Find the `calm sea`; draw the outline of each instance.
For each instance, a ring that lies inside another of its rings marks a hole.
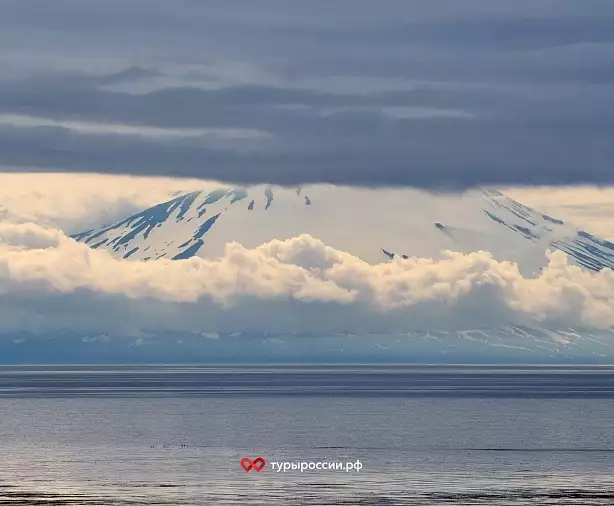
[[[250,504],[311,505],[614,505],[614,368],[602,367],[351,367],[157,367],[0,367],[0,505],[239,505]],[[361,462],[362,470],[318,470],[275,472],[270,463],[354,463]],[[261,472],[245,472],[239,463],[243,457],[261,457],[267,462]]]

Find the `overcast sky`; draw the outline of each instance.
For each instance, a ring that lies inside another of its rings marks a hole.
[[[264,182],[286,184],[306,182],[458,188],[487,184],[614,184],[614,28],[614,3],[610,0],[486,0],[374,1],[348,0],[298,2],[113,0],[3,0],[0,15],[0,171],[7,172],[58,171],[194,177],[241,183]]]

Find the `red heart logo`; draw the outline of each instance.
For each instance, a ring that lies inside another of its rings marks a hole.
[[[245,471],[248,472],[253,469],[257,472],[260,472],[265,466],[265,461],[262,457],[258,457],[252,461],[250,458],[244,457],[240,462],[240,464]]]
[[[265,465],[265,460],[261,457],[257,457],[259,458],[254,459],[252,463],[253,468],[258,472],[259,472],[263,469]]]

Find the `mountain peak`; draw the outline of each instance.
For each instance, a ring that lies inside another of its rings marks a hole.
[[[104,249],[117,258],[148,261],[162,258],[180,260],[194,256],[213,257],[222,255],[226,244],[235,240],[250,248],[274,239],[284,239],[307,233],[337,248],[374,263],[396,258],[406,259],[412,256],[436,256],[443,250],[467,251],[489,250],[498,258],[515,261],[528,272],[535,273],[547,262],[545,253],[549,249],[558,249],[568,254],[572,262],[586,269],[597,271],[605,267],[614,268],[614,244],[521,204],[496,190],[482,190],[460,196],[442,197],[415,190],[394,190],[384,196],[381,191],[323,186],[303,187],[291,189],[267,185],[241,189],[221,188],[210,191],[197,190],[181,194],[110,225],[71,236],[95,249]]]

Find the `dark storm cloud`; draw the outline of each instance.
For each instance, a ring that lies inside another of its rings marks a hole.
[[[614,123],[614,4],[608,1],[569,2],[559,1],[388,1],[377,5],[362,0],[306,3],[269,2],[121,1],[96,2],[59,0],[54,2],[33,1],[5,1],[0,22],[1,63],[6,70],[0,78],[0,164],[10,171],[58,170],[189,176],[244,183],[261,182],[288,184],[323,182],[365,185],[411,185],[423,187],[463,187],[486,184],[614,183],[612,134]],[[177,135],[148,135],[151,127],[177,131]],[[233,134],[239,130],[254,137],[244,141]],[[204,132],[182,135],[182,128]],[[131,130],[114,129],[117,124],[130,126]]]

